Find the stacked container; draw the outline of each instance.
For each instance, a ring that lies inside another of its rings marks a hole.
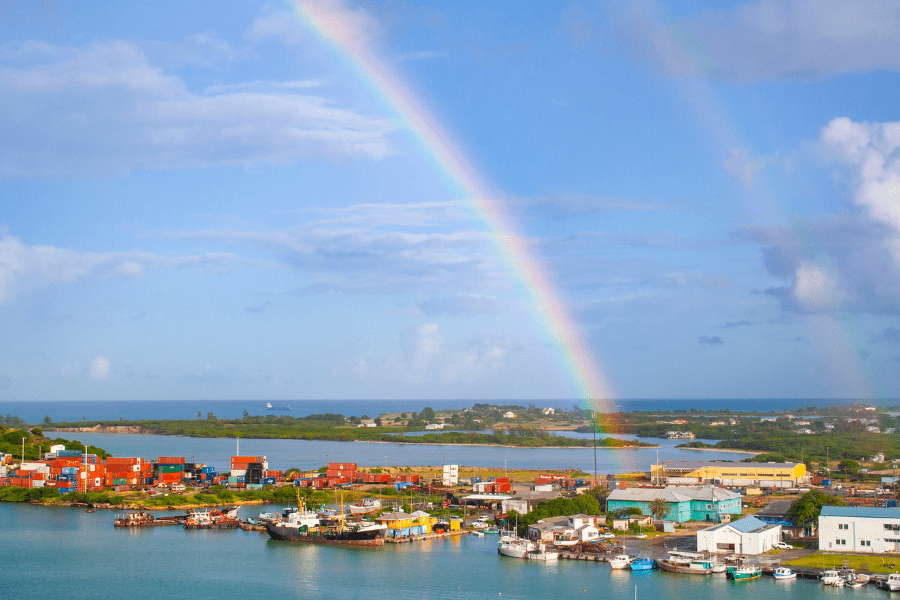
[[[158,483],[169,485],[176,483],[181,483],[184,476],[184,469],[185,461],[184,457],[159,457],[156,466],[156,479]]]

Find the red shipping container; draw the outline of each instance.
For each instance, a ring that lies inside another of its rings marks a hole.
[[[266,462],[262,459],[265,457],[253,456],[232,456],[231,461],[232,465],[239,463],[243,464],[254,463]]]
[[[328,470],[349,471],[357,471],[357,463],[328,463],[327,468]]]
[[[183,464],[185,463],[185,457],[159,457],[157,462],[160,464],[172,465]]]
[[[107,468],[114,466],[128,466],[139,465],[142,463],[142,459],[138,458],[118,457],[110,457],[105,460]]]
[[[269,470],[265,471],[265,477],[270,477],[281,478],[283,475],[283,471],[279,470]]]
[[[338,470],[332,470],[328,469],[330,470],[326,470],[326,477],[356,477],[356,471]]]

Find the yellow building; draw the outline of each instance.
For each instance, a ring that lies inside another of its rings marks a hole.
[[[663,485],[693,485],[706,484],[736,487],[758,486],[763,487],[795,487],[808,482],[805,463],[762,463],[682,461],[665,461],[651,466],[651,482]]]

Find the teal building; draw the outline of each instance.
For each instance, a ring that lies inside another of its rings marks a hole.
[[[651,515],[650,503],[660,497],[670,506],[664,519],[678,522],[695,521],[718,522],[730,520],[733,515],[739,516],[742,512],[741,495],[726,489],[710,486],[689,487],[672,486],[664,488],[631,488],[614,490],[607,499],[607,512],[625,508],[637,508],[645,515]]]

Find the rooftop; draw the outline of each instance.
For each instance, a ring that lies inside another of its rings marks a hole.
[[[829,506],[823,506],[819,516],[840,517],[851,517],[900,519],[900,508],[851,507]]]

